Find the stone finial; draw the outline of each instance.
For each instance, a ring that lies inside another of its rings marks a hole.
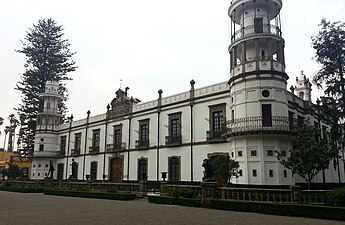
[[[108,112],[110,108],[110,106],[109,102],[106,107],[107,109]]]
[[[129,95],[128,94],[129,87],[126,87],[125,90],[125,96]]]
[[[158,89],[159,99],[161,99],[163,91],[160,89],[159,91]]]
[[[87,117],[89,117],[91,112],[90,111],[89,109],[87,112]]]
[[[291,93],[293,93],[294,95],[295,88],[296,87],[292,86],[290,88]]]
[[[190,82],[190,83],[192,87],[192,89],[194,89],[195,81],[192,79]]]

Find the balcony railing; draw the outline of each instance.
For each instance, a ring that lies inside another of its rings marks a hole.
[[[227,121],[226,136],[232,136],[252,134],[259,133],[270,133],[287,134],[291,135],[296,131],[297,125],[295,120],[290,121],[288,117],[279,116],[267,117],[256,116],[252,117],[243,118]]]
[[[182,143],[182,135],[178,135],[174,136],[166,136],[165,139],[165,144],[168,145],[181,145]]]
[[[64,151],[58,151],[57,154],[58,157],[64,157],[66,152]]]
[[[148,148],[149,146],[149,142],[148,138],[147,140],[139,140],[141,139],[135,141],[135,147],[138,148]]]
[[[89,154],[95,154],[99,153],[99,146],[90,146],[89,149]]]
[[[271,34],[276,35],[281,37],[282,35],[282,33],[279,27],[274,25],[269,24],[265,24],[264,23],[262,32],[256,32],[255,30],[255,26],[253,25],[248,26],[244,27],[237,31],[235,33],[231,38],[231,41],[235,41],[244,37],[255,34]]]
[[[206,135],[207,141],[224,141],[224,139],[223,135],[226,130],[225,126],[224,128],[223,128],[219,131],[214,131],[212,130],[206,131]]]
[[[126,142],[123,142],[121,143],[107,144],[106,150],[107,152],[111,152],[122,151],[126,149]]]
[[[76,156],[80,155],[80,149],[71,149],[71,156]]]

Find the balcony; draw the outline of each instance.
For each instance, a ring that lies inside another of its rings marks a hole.
[[[107,144],[106,151],[109,152],[115,152],[122,151],[126,149],[126,142],[123,142],[121,143]]]
[[[267,118],[259,116],[254,116],[256,117],[251,117],[243,118],[227,121],[226,129],[224,135],[225,137],[229,137],[245,135],[262,134],[275,134],[290,135],[294,135],[297,127],[296,121],[290,121],[288,117],[279,116],[275,116]]]
[[[95,154],[99,153],[99,146],[90,146],[89,149],[89,154]]]
[[[64,157],[66,152],[64,151],[58,151],[57,153],[57,157]]]
[[[135,147],[138,148],[148,148],[149,146],[149,141],[148,139],[146,140],[136,140],[135,143]]]
[[[80,154],[80,149],[71,149],[71,156],[79,156]]]
[[[256,34],[260,35],[265,34],[270,34],[275,35],[281,37],[282,35],[282,33],[279,27],[271,24],[264,24],[262,28],[262,32],[256,32],[255,27],[254,25],[247,26],[240,29],[235,32],[233,36],[232,34],[231,41],[233,42],[245,37],[250,36]]]
[[[166,136],[165,139],[165,143],[167,146],[180,145],[182,144],[182,135],[178,135],[174,136]]]
[[[223,138],[223,134],[224,134],[226,129],[225,128],[220,131],[211,131],[213,130],[206,131],[206,138],[208,142],[218,142],[225,141],[224,136]]]

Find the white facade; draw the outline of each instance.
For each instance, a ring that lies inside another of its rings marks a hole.
[[[228,12],[231,20],[231,43],[229,47],[231,69],[230,80],[205,87],[194,89],[195,81],[191,81],[191,88],[186,92],[162,98],[163,92],[158,90],[158,100],[142,103],[137,99],[128,96],[127,91],[119,90],[104,114],[93,116],[88,111],[86,119],[76,120],[70,119],[68,123],[60,124],[61,116],[57,110],[52,110],[62,98],[58,94],[48,92],[55,83],[47,83],[46,92],[41,95],[45,106],[39,117],[33,162],[32,179],[43,179],[48,171],[49,160],[53,160],[55,169],[54,179],[68,179],[71,174],[71,166],[72,158],[78,165],[78,179],[107,180],[116,182],[125,181],[137,181],[145,177],[150,181],[162,181],[162,173],[167,171],[167,181],[198,182],[202,180],[203,173],[202,162],[204,158],[211,158],[220,154],[226,154],[240,162],[241,177],[233,179],[231,183],[255,185],[289,185],[302,181],[297,177],[292,177],[291,171],[284,168],[276,159],[276,151],[288,154],[292,147],[295,121],[308,120],[312,123],[316,123],[324,129],[328,129],[328,125],[318,118],[315,105],[310,103],[310,98],[303,99],[288,91],[287,86],[288,76],[285,72],[284,45],[280,27],[280,12],[282,5],[281,0],[233,0]],[[345,182],[344,170],[338,163],[325,172],[325,182]],[[315,182],[323,182],[323,174],[315,177]]]

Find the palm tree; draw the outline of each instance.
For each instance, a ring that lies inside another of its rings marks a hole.
[[[14,144],[15,132],[16,128],[19,123],[20,122],[16,119],[14,114],[10,114],[8,118],[10,121],[9,131],[8,146],[8,151],[12,152],[14,148]]]
[[[0,127],[3,123],[4,119],[1,117],[0,118]],[[0,130],[0,134],[1,136],[1,132]]]
[[[4,146],[4,151],[5,149],[5,148],[7,133],[9,132],[10,128],[9,126],[6,126],[4,130],[5,132]]]

